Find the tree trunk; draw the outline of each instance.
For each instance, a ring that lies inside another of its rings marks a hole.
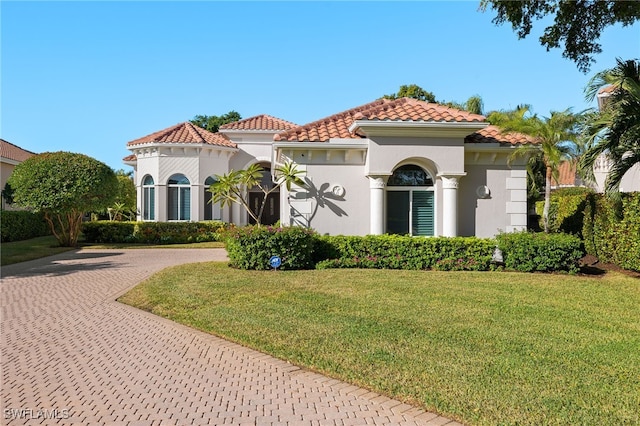
[[[552,175],[552,171],[551,167],[547,166],[546,170],[545,187],[545,195],[543,212],[543,216],[544,232],[547,233],[549,232],[549,219],[550,201],[551,189]]]

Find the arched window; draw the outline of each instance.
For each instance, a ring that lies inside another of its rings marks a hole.
[[[142,187],[142,219],[146,221],[151,221],[155,220],[155,189],[154,182],[153,178],[148,174],[143,180]]]
[[[209,191],[210,185],[216,182],[216,178],[210,176],[205,180],[204,187],[204,193],[205,207],[204,220],[221,220],[221,209],[219,203],[213,203],[212,200],[213,194]]]
[[[179,174],[175,174],[170,177],[167,183],[168,211],[168,220],[186,221],[190,220],[190,183],[186,176]]]
[[[388,181],[387,186],[416,186],[429,187],[433,186],[433,180],[430,174],[420,167],[415,165],[405,165],[396,169]]]
[[[407,234],[417,236],[433,236],[435,227],[434,220],[434,201],[433,179],[430,173],[416,165],[405,165],[396,169],[387,182],[387,233],[396,234]]]

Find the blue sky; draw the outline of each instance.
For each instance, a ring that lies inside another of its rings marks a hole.
[[[557,49],[548,52],[537,42],[544,25],[538,24],[529,38],[519,41],[509,25],[492,25],[493,12],[478,12],[479,1],[421,2],[30,2],[1,1],[1,99],[0,134],[2,138],[34,152],[66,150],[90,155],[115,169],[126,168],[120,160],[127,155],[126,142],[200,115],[220,115],[235,109],[245,118],[264,113],[302,124],[375,100],[383,95],[396,92],[401,84],[416,84],[434,93],[438,100],[464,101],[476,93],[483,98],[486,111],[511,108],[528,102],[540,116],[572,106],[575,112],[596,105],[585,101],[583,89],[594,73],[615,65],[615,58],[640,58],[640,26],[607,28],[600,40],[603,50],[586,76]]]

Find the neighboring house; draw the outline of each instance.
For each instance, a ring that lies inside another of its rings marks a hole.
[[[551,189],[553,190],[561,188],[572,187],[590,187],[593,185],[588,185],[578,176],[577,171],[577,161],[564,161],[558,168],[558,179],[552,179],[552,184]]]
[[[133,153],[123,161],[134,168],[134,180],[138,189],[139,219],[160,221],[220,219],[242,225],[248,223],[248,214],[236,205],[222,209],[208,202],[211,196],[206,189],[216,176],[257,163],[268,170],[265,182],[271,182],[270,171],[291,160],[305,173],[307,187],[294,189],[289,193],[284,187],[268,202],[263,223],[298,224],[311,227],[321,233],[355,235],[392,233],[431,236],[493,236],[500,232],[524,230],[527,224],[527,175],[524,161],[508,164],[509,157],[518,144],[533,142],[529,137],[515,134],[504,135],[483,116],[409,98],[395,100],[381,99],[302,126],[265,115],[249,118],[225,125],[215,135],[189,123],[182,123],[127,143],[127,148]],[[250,191],[249,197],[252,205],[260,201],[261,193]]]
[[[553,182],[552,189],[578,186],[589,187],[600,193],[604,193],[604,187],[607,176],[612,165],[606,155],[602,153],[595,162],[594,167],[594,172],[595,182],[592,183],[583,181],[576,173],[576,166],[575,162],[565,162],[559,166],[559,182]],[[640,164],[636,164],[624,175],[619,187],[621,192],[633,192],[640,191]],[[612,94],[614,86],[607,86],[599,90],[597,97],[598,108],[602,109],[606,102],[606,99]]]
[[[16,165],[37,154],[23,149],[3,139],[0,139],[0,190],[4,190],[5,186]],[[3,197],[2,200],[2,210],[8,207]]]

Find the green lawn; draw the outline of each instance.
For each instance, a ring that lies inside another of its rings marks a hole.
[[[0,265],[4,266],[12,264],[40,258],[67,251],[73,250],[73,248],[65,247],[60,247],[54,236],[45,236],[27,240],[2,243],[0,249]]]
[[[577,276],[507,273],[438,272],[371,270],[333,270],[286,272],[235,271],[222,263],[206,263],[171,268],[158,274],[123,296],[121,301],[282,358],[311,369],[420,406],[469,424],[639,424],[640,416],[640,280],[613,272],[597,278]]]

